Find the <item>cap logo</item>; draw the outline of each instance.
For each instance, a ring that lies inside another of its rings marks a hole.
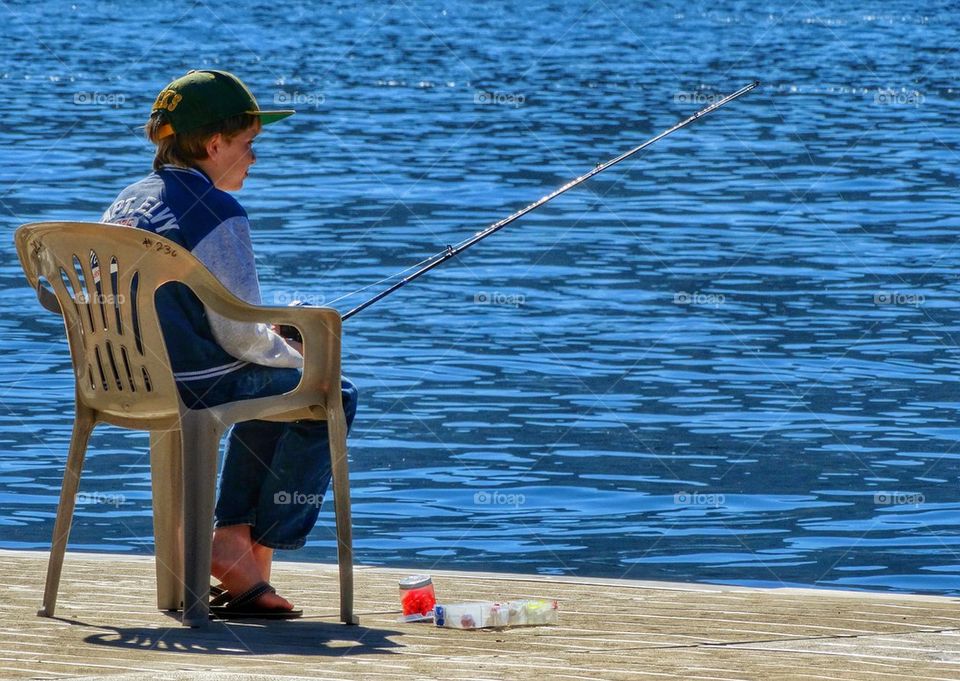
[[[165,110],[171,112],[175,110],[182,99],[182,95],[173,90],[166,89],[160,92],[153,106],[153,110]]]

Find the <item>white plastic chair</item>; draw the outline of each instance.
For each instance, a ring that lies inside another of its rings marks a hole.
[[[141,229],[99,223],[49,222],[23,225],[14,236],[23,271],[44,306],[63,315],[76,381],[76,414],[56,520],[40,616],[53,616],[83,460],[91,432],[98,423],[149,431],[157,579],[157,607],[168,610],[183,608],[182,622],[190,627],[208,624],[213,515],[219,444],[224,431],[235,422],[251,420],[291,421],[303,419],[328,420],[333,477],[340,585],[340,620],[354,625],[351,520],[346,438],[347,430],[341,395],[341,321],[338,311],[328,308],[251,306],[235,297],[189,252],[173,242]],[[299,386],[288,394],[230,403],[208,409],[188,410],[179,399],[154,302],[156,288],[174,280],[186,284],[211,310],[233,320],[295,326],[303,336],[304,370]]]

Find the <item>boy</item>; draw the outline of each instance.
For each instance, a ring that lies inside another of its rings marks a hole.
[[[262,126],[292,115],[293,111],[261,111],[253,95],[239,79],[226,71],[193,71],[169,84],[158,96],[146,127],[147,138],[157,146],[153,173],[123,190],[101,221],[143,228],[185,246],[234,294],[252,304],[262,303],[246,212],[228,192],[239,190],[256,158],[252,144]],[[218,613],[225,616],[293,618],[302,614],[268,585],[273,549],[300,549],[317,519],[321,501],[332,475],[325,421],[285,423],[253,421],[237,424],[230,432],[216,504],[212,572],[227,592],[213,600]],[[267,325],[234,322],[207,310],[191,291],[182,284],[169,284],[157,292],[157,307],[180,396],[188,408],[201,408],[233,401],[286,393],[298,384],[303,361],[300,344],[285,340]],[[344,379],[343,398],[348,428],[356,411],[356,388]]]

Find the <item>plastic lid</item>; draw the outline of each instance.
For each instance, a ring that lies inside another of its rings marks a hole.
[[[423,587],[433,583],[430,575],[413,575],[399,580],[399,587],[402,589],[413,589]]]

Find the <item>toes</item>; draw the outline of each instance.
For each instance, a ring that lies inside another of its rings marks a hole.
[[[294,605],[286,599],[274,593],[265,593],[257,600],[257,604],[263,607],[279,609],[292,610]]]

